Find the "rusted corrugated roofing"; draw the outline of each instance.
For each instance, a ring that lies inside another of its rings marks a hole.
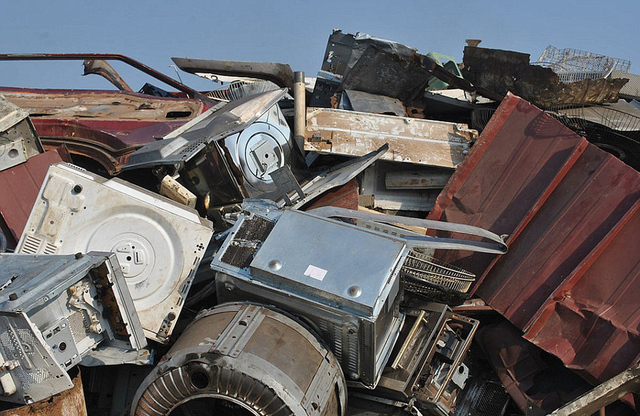
[[[560,357],[568,367],[578,370],[588,379],[604,381],[636,361],[640,353],[640,342],[636,339],[640,328],[640,307],[636,301],[640,290],[640,173],[589,143],[529,103],[510,94],[503,102],[478,141],[438,199],[430,218],[470,224],[488,229],[498,234],[508,234],[509,253],[500,257],[449,253],[443,259],[468,269],[480,276],[474,292],[521,329],[529,339],[547,351]]]

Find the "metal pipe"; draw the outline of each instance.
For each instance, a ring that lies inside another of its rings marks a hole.
[[[306,98],[305,75],[303,71],[298,71],[294,73],[293,95],[294,99],[294,140],[300,150],[304,153],[304,145],[306,122]]]

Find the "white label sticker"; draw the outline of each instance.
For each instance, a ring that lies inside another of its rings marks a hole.
[[[321,281],[324,279],[327,273],[327,270],[311,265],[309,265],[304,274],[304,275],[315,279]]]

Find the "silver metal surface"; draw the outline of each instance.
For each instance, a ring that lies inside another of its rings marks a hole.
[[[132,154],[127,165],[122,169],[124,170],[162,165],[181,165],[204,149],[207,143],[214,142],[239,133],[262,116],[286,94],[286,89],[266,92],[255,96],[245,97],[227,104],[219,104],[168,135],[162,140],[148,144]]]
[[[239,133],[230,136],[224,139],[224,145],[234,163],[242,172],[244,180],[245,197],[267,197],[275,192],[277,188],[269,173],[290,163],[291,144],[290,139],[291,131],[278,105],[273,105],[259,118]]]
[[[507,253],[507,247],[502,236],[496,234],[481,228],[464,224],[449,223],[442,221],[427,220],[416,218],[364,212],[337,207],[327,206],[310,210],[309,213],[320,216],[350,219],[364,220],[364,226],[368,228],[372,222],[401,225],[466,234],[471,237],[480,237],[489,241],[479,241],[456,239],[438,238],[421,235],[407,230],[403,237],[409,247],[468,250],[473,251],[500,254]]]
[[[23,312],[0,312],[0,346],[2,353],[0,366],[3,367],[1,400],[16,403],[25,404],[44,399],[73,387],[70,377],[54,357],[54,351],[46,342],[38,329]]]
[[[193,323],[186,329],[166,356],[140,386],[131,406],[131,416],[159,416],[182,410],[187,412],[204,401],[208,415],[224,410],[230,414],[241,411],[245,414],[278,416],[285,415],[316,416],[343,415],[346,409],[346,389],[344,377],[334,356],[305,328],[287,316],[262,306],[246,303],[224,304],[210,310],[201,312]],[[242,341],[235,342],[232,334]],[[221,337],[226,341],[218,342]]]
[[[458,394],[462,391],[469,373],[462,361],[468,350],[478,325],[479,321],[453,313],[449,307],[443,304],[429,303],[417,312],[418,316],[407,320],[413,319],[413,323],[402,344],[392,358],[391,363],[386,369],[374,394],[366,393],[370,396],[375,395],[412,404],[423,411],[444,416],[451,414]]]
[[[116,178],[108,180],[68,164],[58,164],[50,168],[16,250],[22,253],[67,254],[97,250],[115,253],[132,296],[134,305],[147,337],[165,343],[174,326],[200,260],[212,235],[212,224],[202,218],[193,210],[159,195],[135,186]]]
[[[393,288],[394,282],[390,277],[396,274],[399,263],[404,259],[405,245],[401,240],[385,239],[347,224],[328,219],[315,217],[300,211],[289,210],[284,212],[251,263],[252,275],[261,277],[262,281],[291,292],[295,292],[315,301],[332,301],[340,308],[365,316],[377,317]]]
[[[399,311],[401,296],[399,270],[408,251],[403,239],[387,236],[382,238],[376,233],[348,224],[294,210],[281,212],[279,217],[269,219],[255,213],[241,216],[212,262],[212,268],[217,271],[218,299],[224,301],[254,300],[273,304],[306,320],[330,346],[349,378],[369,387],[374,387],[391,352],[404,317]]]

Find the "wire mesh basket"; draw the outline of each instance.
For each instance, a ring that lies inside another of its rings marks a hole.
[[[617,71],[625,73],[629,73],[631,65],[630,61],[576,49],[559,49],[550,45],[545,48],[536,65],[551,68],[559,77],[561,82],[567,83],[579,81],[586,79],[598,79],[608,77],[612,71]]]
[[[411,249],[401,269],[401,274],[404,280],[406,290],[415,294],[430,298],[431,300],[440,301],[447,303],[454,303],[458,299],[463,300],[465,295],[468,291],[475,280],[475,275],[465,270],[437,260],[430,256]]]
[[[560,122],[602,149],[612,154],[636,169],[640,169],[640,117],[605,105],[598,106],[577,106],[569,107],[559,106],[546,111]]]

